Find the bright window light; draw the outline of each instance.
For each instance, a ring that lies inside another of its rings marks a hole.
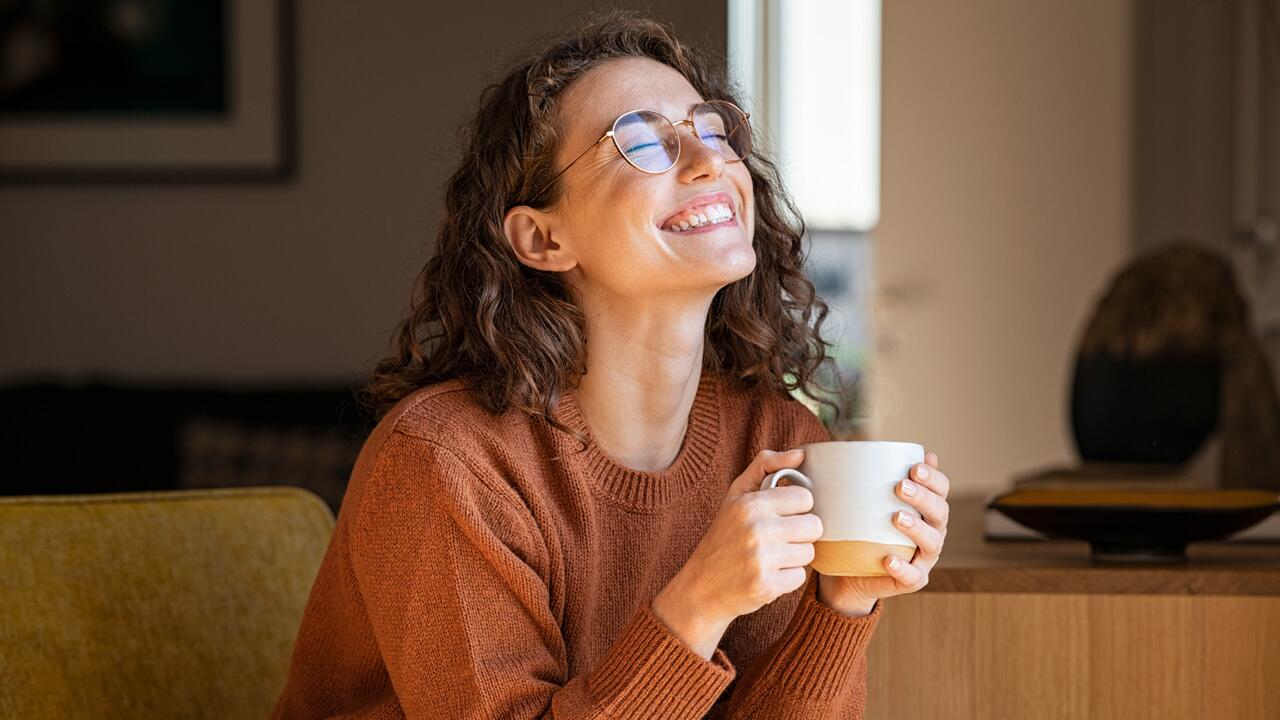
[[[729,0],[729,56],[731,72],[748,97],[748,107],[775,152],[786,185],[808,225],[819,230],[867,232],[875,226],[879,219],[881,0]]]

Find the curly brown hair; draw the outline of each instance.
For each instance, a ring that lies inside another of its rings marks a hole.
[[[564,189],[559,180],[551,184],[561,133],[558,99],[568,86],[598,63],[612,58],[647,57],[677,69],[703,98],[728,100],[743,106],[728,79],[724,60],[708,60],[700,51],[677,40],[669,26],[622,9],[591,14],[578,30],[561,36],[515,63],[501,80],[484,88],[475,117],[463,129],[464,155],[446,185],[446,213],[433,254],[417,276],[408,314],[393,333],[393,353],[378,362],[360,400],[377,419],[400,399],[423,386],[465,375],[485,409],[499,415],[514,407],[584,441],[584,436],[551,417],[564,388],[575,387],[586,366],[586,324],[569,284],[560,273],[536,270],[520,263],[503,233],[505,211],[522,203],[539,209],[556,205]],[[760,152],[758,148],[744,160],[754,184],[756,268],[747,276],[722,288],[712,301],[705,331],[704,370],[723,374],[746,386],[764,386],[781,394],[818,385],[815,374],[828,356],[820,328],[830,310],[802,271],[804,223],[782,186],[775,163]]]

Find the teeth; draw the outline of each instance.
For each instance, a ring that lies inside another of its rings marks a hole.
[[[684,231],[690,228],[695,228],[709,223],[714,224],[732,218],[733,214],[727,205],[719,204],[701,208],[699,213],[692,213],[679,220],[673,221],[667,229]]]

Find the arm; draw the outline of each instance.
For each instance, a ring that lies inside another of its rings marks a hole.
[[[775,718],[781,720],[815,720],[831,718],[862,718],[865,712],[866,694],[866,651],[883,611],[883,602],[877,602],[870,608],[834,608],[823,602],[820,587],[821,575],[810,568],[800,601],[788,626],[775,643],[742,673],[729,701],[726,717],[735,720],[754,718]],[[797,447],[807,443],[833,440],[831,434],[812,412],[796,401],[790,401],[779,414],[789,440],[782,447]]]
[[[515,491],[503,482],[474,473],[462,457],[434,442],[397,432],[388,439],[360,493],[350,543],[354,574],[399,703],[408,718],[666,718],[677,720],[701,718],[734,677],[736,671],[721,650],[709,661],[692,651],[655,616],[648,605],[638,607],[604,659],[595,667],[569,678],[566,647],[551,609],[546,577],[550,563],[546,546],[531,515]]]
[[[865,711],[866,689],[866,651],[883,611],[883,603],[877,602],[867,616],[846,616],[818,601],[816,597],[818,574],[811,569],[799,604],[788,626],[773,645],[743,673],[732,694],[725,717],[734,720],[760,719],[791,720],[826,720],[830,718],[862,718]]]

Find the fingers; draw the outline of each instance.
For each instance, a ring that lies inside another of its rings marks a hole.
[[[804,450],[800,448],[795,448],[783,451],[766,450],[759,457],[765,472],[761,474],[761,479],[769,472],[785,468],[796,468],[801,464],[804,458]]]
[[[798,468],[804,458],[804,449],[797,448],[781,452],[765,449],[756,455],[746,473],[750,475],[758,487],[768,474],[785,468]]]
[[[910,513],[903,511],[898,511],[894,516],[894,525],[915,542],[921,553],[933,557],[940,554],[944,543],[944,536],[940,530],[920,520]]]
[[[808,513],[813,507],[814,501],[812,493],[805,487],[797,485],[786,485],[767,489],[753,494],[752,501],[762,504],[769,512],[779,516],[793,516]]]
[[[951,487],[949,478],[940,470],[927,464],[917,464],[909,472],[910,477],[943,498],[948,497]]]
[[[928,452],[925,456],[925,462],[930,465],[934,468],[938,468],[939,464],[938,457],[936,453]]]
[[[786,543],[780,557],[779,568],[793,568],[797,567],[802,568],[810,564],[813,560],[815,556],[815,550],[812,543]]]
[[[792,543],[812,543],[819,540],[823,532],[823,525],[821,519],[813,513],[791,515],[778,518],[775,524],[777,539]]]
[[[895,487],[895,491],[899,498],[916,509],[927,523],[941,530],[947,527],[949,520],[949,505],[946,500],[930,490],[908,480],[900,481]]]
[[[789,467],[798,467],[803,460],[804,452],[800,449],[784,452],[777,452],[767,449],[759,452],[744,471],[735,479],[730,488],[729,497],[734,498],[741,495],[759,490],[765,476],[772,472]]]
[[[813,497],[811,492],[801,485],[784,484],[758,491],[765,476],[772,472],[786,468],[797,468],[804,460],[804,450],[798,448],[789,451],[777,452],[766,450],[758,454],[752,464],[744,474],[750,477],[757,492],[752,493],[752,501],[761,503],[773,514],[787,516],[809,512],[813,506]],[[790,483],[792,478],[782,478],[779,483]]]
[[[926,569],[920,565],[920,561],[908,563],[890,554],[884,560],[884,566],[891,576],[902,585],[907,592],[913,592],[922,588],[928,584],[928,574]]]

